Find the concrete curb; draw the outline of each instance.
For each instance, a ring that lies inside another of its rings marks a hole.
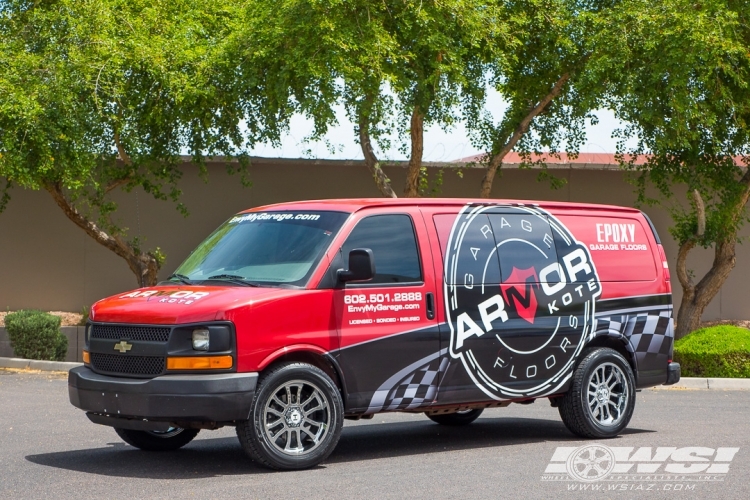
[[[678,383],[670,386],[657,386],[652,388],[658,390],[672,390],[676,389],[689,390],[750,390],[750,379],[742,378],[702,378],[682,377]]]
[[[27,369],[45,371],[68,371],[73,368],[82,366],[82,363],[33,360],[18,358],[14,358],[0,357],[0,368]]]
[[[686,389],[693,390],[750,390],[750,379],[734,378],[700,378],[682,377],[678,383],[670,386],[658,386],[651,388],[657,390]],[[45,371],[68,371],[73,368],[83,366],[82,363],[33,360],[18,358],[14,358],[0,357],[0,368],[25,369]]]

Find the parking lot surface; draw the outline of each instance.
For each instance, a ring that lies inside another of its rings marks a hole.
[[[201,432],[194,442],[177,452],[155,453],[141,452],[123,443],[112,429],[93,424],[68,402],[66,377],[62,374],[20,372],[0,370],[0,499],[46,498],[105,499],[165,498],[282,498],[286,499],[397,498],[750,498],[750,391],[694,390],[645,390],[638,393],[635,413],[628,429],[618,439],[596,442],[615,452],[618,466],[630,459],[631,471],[657,469],[657,473],[625,476],[608,475],[601,480],[587,482],[547,472],[564,468],[571,449],[594,443],[576,438],[563,426],[557,412],[546,400],[487,411],[469,427],[450,428],[437,425],[421,414],[379,414],[373,420],[347,421],[338,447],[327,461],[315,469],[296,472],[273,472],[258,467],[243,454],[232,428]],[[687,467],[699,468],[718,463],[717,449],[725,448],[719,474],[676,474]],[[669,459],[670,448],[679,449]],[[668,464],[673,472],[665,474]]]

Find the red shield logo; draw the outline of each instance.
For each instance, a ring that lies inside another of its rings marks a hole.
[[[504,284],[500,285],[503,297],[507,305],[512,305],[515,309],[519,317],[532,324],[534,323],[537,306],[538,305],[534,289],[539,287],[537,274],[534,268],[522,269],[518,269],[514,267],[510,275]]]

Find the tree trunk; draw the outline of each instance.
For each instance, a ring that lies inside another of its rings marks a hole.
[[[491,158],[490,162],[486,169],[485,175],[481,183],[480,194],[480,198],[489,198],[491,193],[492,186],[496,172],[501,165],[505,157],[515,146],[518,142],[528,130],[534,118],[543,112],[554,99],[559,96],[570,77],[569,73],[564,73],[553,86],[550,92],[545,96],[533,107],[528,112],[518,125],[510,137],[501,148],[499,152]]]
[[[386,197],[397,198],[397,196],[392,188],[390,181],[383,171],[375,154],[372,145],[371,139],[369,133],[369,127],[366,119],[360,113],[359,120],[359,136],[360,144],[364,157],[365,163],[382,195]]]
[[[678,255],[677,268],[677,274],[683,289],[683,295],[677,317],[677,323],[675,333],[675,340],[682,338],[699,327],[702,315],[708,305],[718,293],[734,267],[736,262],[735,252],[736,244],[736,239],[732,237],[726,240],[715,244],[715,254],[711,269],[707,272],[697,285],[694,284],[687,271],[686,266],[687,255],[695,244],[694,239],[682,244]]]
[[[404,194],[405,197],[419,197],[419,187],[422,164],[423,152],[424,116],[421,112],[420,108],[417,104],[414,108],[411,120],[410,137],[411,135],[411,151]]]
[[[705,229],[705,207],[699,192],[695,189],[692,193],[696,207],[698,222],[698,229],[696,235],[682,244],[679,251],[676,266],[676,273],[683,290],[683,296],[677,318],[677,323],[675,333],[675,340],[682,338],[699,327],[703,312],[719,291],[735,266],[736,260],[735,252],[737,240],[736,232],[733,232],[714,244],[714,258],[712,266],[696,285],[687,269],[687,259],[688,255]],[[739,182],[745,188],[732,208],[731,216],[736,223],[743,216],[746,204],[750,198],[750,169],[747,169]]]
[[[123,240],[117,235],[110,235],[95,224],[77,210],[64,194],[60,183],[46,185],[45,187],[66,216],[79,227],[100,244],[124,259],[136,277],[139,286],[143,287],[156,285],[161,264],[159,259],[150,252],[144,254],[136,249],[133,245]]]

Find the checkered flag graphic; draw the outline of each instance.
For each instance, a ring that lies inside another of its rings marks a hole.
[[[596,335],[625,336],[629,341],[628,350],[636,353],[638,359],[648,362],[652,361],[661,356],[669,356],[672,347],[673,339],[672,310],[662,308],[637,313],[610,315],[606,312],[597,318],[595,329]]]
[[[448,357],[441,357],[433,360],[418,368],[398,382],[389,392],[384,405],[386,410],[398,410],[411,409],[433,402],[437,393],[440,374],[444,373],[449,363]]]

